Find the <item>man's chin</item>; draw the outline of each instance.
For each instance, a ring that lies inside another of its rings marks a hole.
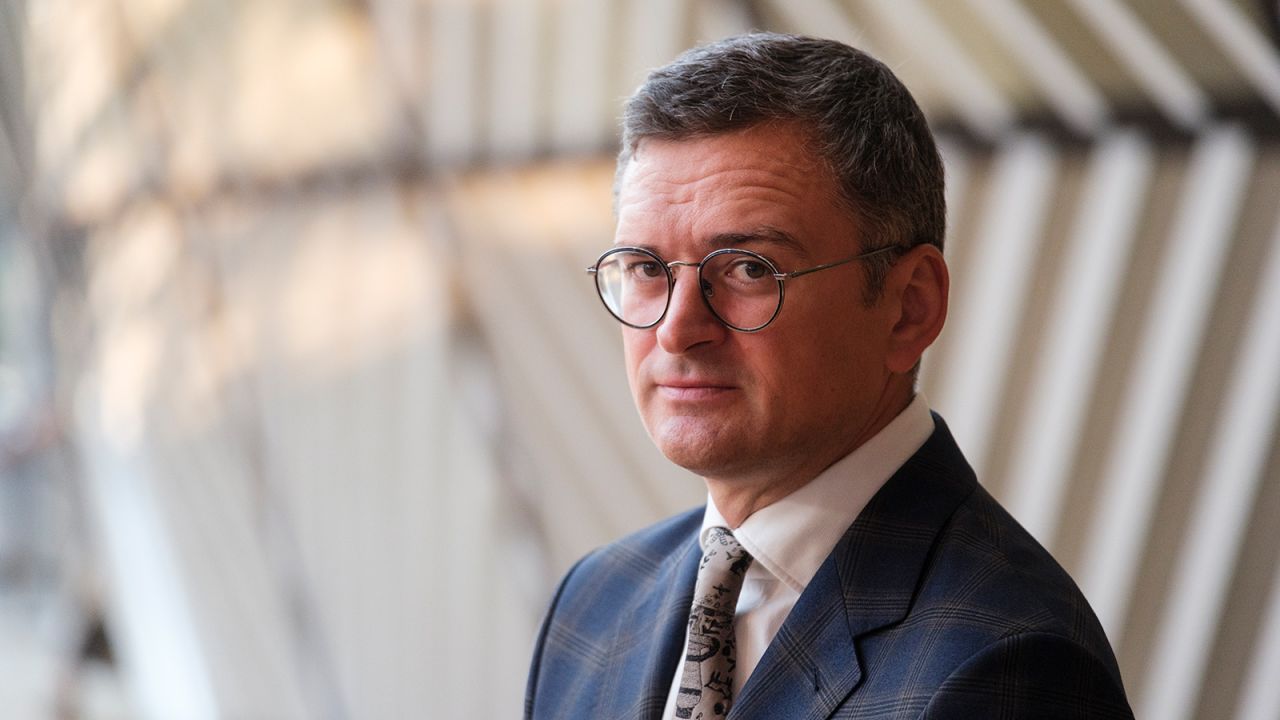
[[[722,424],[703,422],[694,422],[687,418],[665,421],[651,436],[660,451],[673,463],[691,472],[704,477],[723,475],[746,460],[746,448],[742,447],[741,439],[729,436],[728,429]]]

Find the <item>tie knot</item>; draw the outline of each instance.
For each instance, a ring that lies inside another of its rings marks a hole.
[[[707,534],[695,592],[696,600],[708,608],[732,615],[745,574],[752,561],[752,557],[738,542],[730,530],[723,527],[712,527]]]
[[[727,570],[740,576],[745,573],[752,560],[751,556],[738,542],[730,529],[723,527],[712,527],[708,531],[704,547],[702,567],[712,563],[725,566]]]

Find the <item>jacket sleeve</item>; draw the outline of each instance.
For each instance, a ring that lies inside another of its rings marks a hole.
[[[1083,647],[1068,639],[1048,633],[1026,633],[1006,637],[988,646],[957,668],[939,688],[921,717],[932,720],[984,717],[1052,719],[1083,718],[1115,718],[1132,720],[1133,716],[1116,670],[1105,664]]]

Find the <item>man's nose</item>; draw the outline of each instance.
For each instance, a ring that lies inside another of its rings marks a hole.
[[[673,268],[676,277],[669,306],[665,316],[658,326],[656,332],[659,346],[668,353],[682,353],[702,344],[719,342],[729,330],[713,314],[703,298],[696,269],[688,267]]]

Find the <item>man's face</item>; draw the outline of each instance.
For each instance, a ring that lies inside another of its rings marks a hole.
[[[741,477],[768,482],[805,481],[867,439],[884,406],[890,377],[884,361],[892,319],[880,306],[864,306],[864,266],[858,261],[786,281],[783,308],[773,323],[758,333],[738,333],[721,325],[701,300],[694,268],[675,268],[676,283],[667,316],[653,329],[622,329],[632,394],[650,436],[670,460],[704,477],[729,480]],[[698,261],[711,251],[729,246],[759,251],[785,273],[843,259],[863,250],[857,221],[839,202],[832,174],[804,148],[802,135],[792,126],[774,124],[684,141],[643,140],[626,168],[619,188],[616,244],[652,249],[666,261]]]

